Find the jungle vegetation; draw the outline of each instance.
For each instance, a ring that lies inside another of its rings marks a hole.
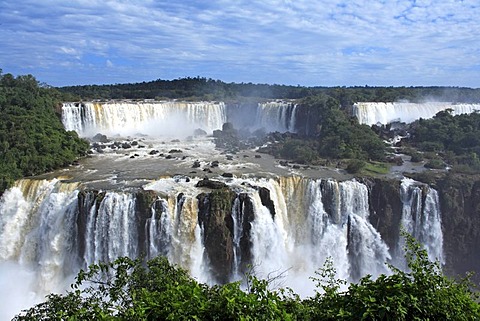
[[[86,153],[89,146],[88,142],[80,139],[74,131],[65,131],[58,114],[54,111],[66,97],[56,89],[40,84],[32,75],[19,76],[15,77],[10,74],[4,74],[0,71],[0,196],[4,190],[12,185],[15,180],[25,176],[40,174],[70,164]]]
[[[62,92],[76,96],[77,100],[112,99],[175,99],[214,100],[229,101],[250,98],[277,99],[299,99],[311,96],[326,95],[337,100],[343,108],[349,106],[356,102],[387,102],[403,100],[414,102],[423,101],[432,97],[454,102],[480,102],[480,89],[456,87],[382,87],[366,86],[344,87],[315,87],[293,86],[274,84],[230,83],[203,77],[187,77],[171,80],[165,80],[159,79],[147,82],[122,84],[100,85],[69,86],[57,88]]]
[[[269,281],[247,274],[243,288],[240,281],[221,285],[210,286],[198,282],[184,270],[169,263],[166,258],[158,257],[144,263],[124,257],[109,263],[91,265],[88,270],[79,272],[71,291],[64,294],[50,294],[45,301],[17,315],[14,321],[69,320],[269,320],[451,320],[479,320],[480,310],[477,294],[471,290],[468,278],[458,281],[448,278],[442,274],[439,264],[429,261],[427,253],[411,236],[404,234],[406,238],[406,258],[408,270],[404,271],[391,266],[392,274],[382,275],[375,279],[368,275],[356,283],[347,284],[345,280],[337,279],[330,258],[311,280],[316,283],[316,294],[307,298],[302,298],[289,288],[272,289]]]

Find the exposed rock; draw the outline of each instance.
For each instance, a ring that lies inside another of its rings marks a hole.
[[[109,140],[106,135],[105,135],[98,133],[94,136],[93,136],[91,140],[94,142],[106,143],[110,141]]]
[[[203,226],[203,233],[205,250],[209,260],[212,273],[217,282],[223,284],[229,282],[233,269],[233,260],[234,256],[233,241],[233,220],[231,214],[231,210],[236,197],[235,193],[228,189],[221,189],[208,194],[204,193],[197,196],[199,209],[198,220],[200,225]]]
[[[121,146],[123,149],[127,149],[131,148],[131,145],[128,143],[125,142],[121,144]]]
[[[212,189],[221,189],[226,187],[228,186],[224,183],[219,181],[211,180],[209,178],[205,178],[201,180],[196,184],[196,187],[206,187]]]
[[[259,195],[261,199],[262,205],[263,205],[268,208],[271,214],[273,219],[274,219],[276,214],[275,207],[273,201],[270,196],[270,190],[264,187],[259,187],[258,189]]]
[[[227,178],[232,178],[235,176],[231,173],[224,173],[220,176]]]
[[[199,168],[201,165],[201,163],[197,160],[195,160],[192,166],[192,168]]]
[[[206,136],[207,134],[208,133],[204,130],[199,128],[197,129],[195,129],[194,134],[194,136]]]

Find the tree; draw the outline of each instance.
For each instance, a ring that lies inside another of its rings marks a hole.
[[[472,291],[468,278],[458,282],[443,275],[438,263],[429,261],[427,253],[410,235],[404,234],[406,241],[406,259],[409,270],[403,271],[391,266],[392,274],[379,276],[375,281],[369,276],[365,276],[357,283],[351,283],[345,291],[347,281],[336,279],[332,260],[326,260],[324,267],[317,272],[317,277],[312,278],[317,284],[317,292],[315,296],[303,300],[289,289],[270,290],[269,281],[259,279],[252,275],[247,275],[248,286],[243,291],[239,282],[209,287],[191,278],[186,271],[169,263],[166,258],[158,257],[145,263],[140,260],[121,258],[112,263],[92,265],[87,271],[80,271],[71,291],[63,295],[50,294],[45,301],[15,317],[13,321],[70,320],[478,320],[480,316],[480,307],[477,294]]]

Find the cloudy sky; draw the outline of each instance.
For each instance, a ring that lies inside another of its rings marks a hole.
[[[32,74],[40,81],[55,86],[86,84],[113,84],[199,76],[226,81],[315,86],[350,86],[354,85],[409,86],[435,85],[480,87],[480,0],[474,0],[256,0],[148,0],[140,1],[118,0],[0,0],[0,68],[6,73],[17,75]]]

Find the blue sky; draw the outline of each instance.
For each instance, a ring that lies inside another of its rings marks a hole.
[[[181,0],[112,1],[108,0],[2,0],[0,4],[0,69],[13,75],[32,74],[40,81],[55,86],[86,84],[113,84],[199,76],[226,81],[314,86],[351,86],[355,85],[388,86],[425,86],[430,85],[480,87],[480,0],[343,0],[283,0],[211,0],[207,1]]]

